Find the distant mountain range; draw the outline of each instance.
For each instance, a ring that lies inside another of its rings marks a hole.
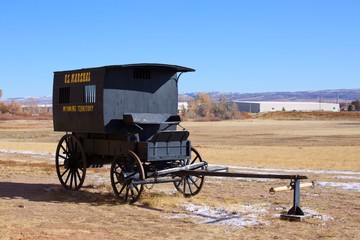
[[[323,102],[337,102],[338,99],[340,103],[349,102],[356,100],[360,100],[360,88],[358,89],[342,89],[330,90],[308,91],[284,92],[274,92],[252,93],[226,92],[206,92],[213,99],[217,100],[223,97],[227,100],[236,101],[288,101]],[[24,97],[1,99],[4,103],[9,103],[13,100],[19,103],[24,105],[32,101],[38,104],[52,104],[52,96],[46,96],[42,97]],[[192,92],[188,93],[179,93],[179,101],[187,101],[197,96],[199,92]]]
[[[15,101],[20,104],[25,105],[31,102],[34,102],[38,104],[39,105],[45,105],[52,104],[52,96],[44,96],[40,97],[25,97],[7,98],[1,99],[2,101],[6,103],[10,103],[11,101]]]
[[[284,92],[274,92],[252,93],[248,93],[230,92],[226,93],[218,92],[207,92],[211,97],[211,98],[216,100],[222,98],[233,101],[281,101],[316,102],[330,102],[334,103],[338,101],[340,102],[350,102],[354,100],[360,100],[360,89],[338,89],[334,90],[330,90],[308,91]],[[191,93],[183,93],[179,94],[179,101],[187,101],[190,99],[195,98],[198,94],[198,92],[193,92]]]

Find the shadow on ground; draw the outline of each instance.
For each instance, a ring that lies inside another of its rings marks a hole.
[[[0,199],[4,200],[25,199],[30,201],[39,202],[50,202],[57,203],[55,202],[83,203],[93,205],[115,205],[117,204],[114,198],[114,195],[110,192],[92,188],[86,186],[78,191],[66,190],[61,187],[61,185],[52,184],[34,183],[24,183],[4,182],[0,182]]]

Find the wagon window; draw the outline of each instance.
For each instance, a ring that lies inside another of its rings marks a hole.
[[[151,70],[149,69],[139,68],[135,68],[133,74],[134,79],[151,79]]]
[[[87,103],[95,103],[96,101],[96,85],[87,85],[85,86],[84,87],[84,102]]]
[[[70,103],[70,87],[64,87],[59,89],[59,103],[62,104],[66,103]]]

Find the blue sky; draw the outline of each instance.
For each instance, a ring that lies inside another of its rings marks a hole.
[[[151,62],[175,64],[195,68],[196,72],[182,75],[179,85],[179,92],[210,91],[253,93],[257,92],[360,88],[360,0],[311,0],[291,1],[279,0],[229,1],[195,0],[170,1],[160,0],[76,1],[59,0],[45,1],[6,0],[0,2],[0,87],[3,91],[3,98],[26,96],[47,96],[52,94],[52,80],[54,71],[119,64]]]

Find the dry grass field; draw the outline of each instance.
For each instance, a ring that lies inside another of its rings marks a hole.
[[[316,180],[316,188],[301,189],[301,204],[303,211],[310,217],[301,222],[292,222],[280,220],[278,216],[292,206],[292,192],[280,192],[270,196],[269,191],[270,187],[288,185],[289,181],[283,180],[206,178],[204,186],[200,194],[192,198],[184,198],[178,194],[172,184],[149,186],[135,205],[120,205],[116,203],[112,194],[108,167],[88,170],[83,188],[76,192],[63,190],[60,185],[55,172],[54,161],[54,154],[57,143],[63,133],[52,132],[52,122],[48,120],[32,120],[0,121],[0,239],[171,239],[360,239],[360,118],[327,120],[293,117],[265,116],[261,118],[236,121],[210,122],[185,122],[181,124],[191,132],[190,138],[205,160],[212,164],[230,166],[230,170],[237,172],[295,174],[307,175],[310,180]]]

